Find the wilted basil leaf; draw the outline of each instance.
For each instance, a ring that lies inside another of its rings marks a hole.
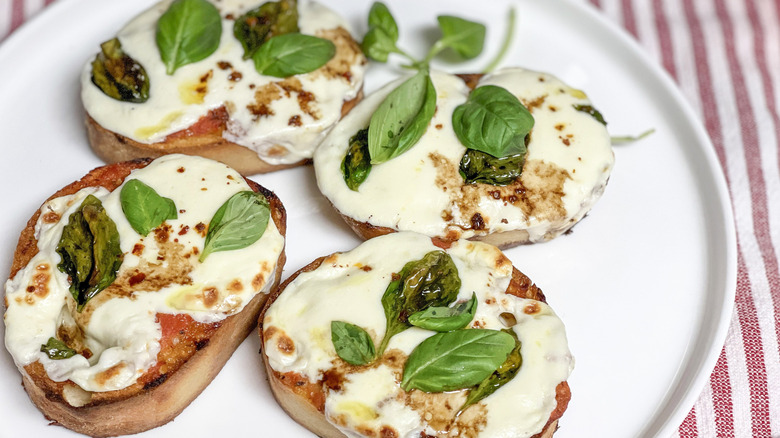
[[[298,19],[297,0],[279,0],[281,1],[267,2],[244,14],[235,21],[234,28],[234,37],[242,44],[244,51],[243,59],[250,59],[261,45],[273,37],[282,34],[299,32]]]
[[[143,103],[149,99],[149,79],[143,66],[122,51],[120,41],[116,38],[101,44],[101,51],[92,63],[91,80],[105,95],[117,100],[135,103]]]
[[[49,358],[55,360],[67,359],[76,355],[76,351],[68,346],[63,342],[53,337],[50,337],[46,344],[41,345],[40,351],[46,353]]]
[[[534,120],[531,114],[513,94],[501,87],[490,85],[485,85],[477,88],[471,92],[467,101],[457,107],[453,113],[452,119],[454,131],[462,144],[470,149],[478,150],[499,158],[511,155],[526,154],[525,138],[534,126]]]
[[[476,385],[492,374],[505,360],[515,346],[515,339],[510,335],[501,331],[478,329],[464,329],[433,335],[422,342],[413,350],[405,364],[401,386],[406,391],[417,389],[427,392],[439,392],[457,390]]]
[[[405,330],[411,326],[408,320],[409,316],[433,306],[447,306],[456,300],[461,284],[457,268],[449,255],[442,251],[430,251],[422,259],[406,263],[396,280],[391,281],[381,299],[386,319],[386,328],[384,337],[378,349],[378,357],[383,354],[391,337]]]
[[[220,207],[214,215],[209,224],[203,251],[198,259],[203,262],[210,253],[215,252],[239,249],[245,248],[260,239],[267,227],[270,216],[270,208],[268,200],[260,193],[249,191],[242,191],[235,194]]]
[[[522,174],[522,169],[526,154],[524,153],[498,158],[483,152],[471,149],[467,149],[460,162],[459,172],[467,184],[478,183],[483,183],[498,186],[504,186],[513,183]]]
[[[471,59],[479,55],[482,51],[484,44],[486,29],[484,25],[453,16],[438,16],[439,26],[443,35],[442,39],[436,43],[453,49],[464,58]]]
[[[77,310],[80,312],[89,300],[116,280],[116,274],[122,262],[123,256],[119,243],[119,235],[115,224],[106,213],[100,200],[90,194],[84,200],[78,210],[71,214],[68,222],[63,229],[56,251],[61,257],[61,261],[58,265],[59,270],[67,274],[70,282],[70,292],[77,304]]]
[[[423,69],[405,81],[385,98],[371,117],[368,134],[370,155],[372,164],[382,163],[402,154],[413,146],[425,132],[436,109],[436,92],[427,70]]]
[[[440,332],[445,332],[460,329],[468,325],[472,320],[476,311],[477,305],[476,293],[472,293],[472,297],[469,301],[460,303],[453,307],[429,307],[421,312],[417,312],[409,316],[408,320],[411,325],[425,329]]]
[[[215,52],[219,45],[222,32],[222,24],[219,12],[215,6],[205,0],[175,0],[160,18],[157,25],[156,41],[162,60],[166,67],[167,74],[172,75],[179,67],[202,60]]]
[[[364,182],[371,170],[371,166],[370,157],[368,149],[368,129],[362,129],[355,134],[349,141],[349,146],[341,166],[343,177],[348,187],[353,191],[357,191],[360,185]]]
[[[296,33],[288,33],[271,38],[256,51],[253,56],[256,70],[261,74],[275,77],[284,78],[298,74],[311,72],[323,66],[335,55],[336,49],[334,44],[329,40],[313,36]]]
[[[607,124],[601,113],[592,106],[588,105],[574,104],[573,106],[575,110],[579,111],[584,112],[590,115],[595,119],[602,124],[606,126]]]
[[[177,209],[173,200],[160,196],[154,189],[142,182],[136,179],[126,181],[120,193],[120,201],[122,209],[131,226],[142,236],[146,236],[152,230],[157,227],[166,220],[172,220],[178,217]]]
[[[486,378],[475,388],[470,391],[464,404],[459,410],[458,415],[464,411],[470,406],[477,403],[488,396],[492,394],[502,386],[512,380],[519,370],[522,364],[521,348],[521,344],[514,331],[510,328],[501,331],[510,335],[514,340],[514,347],[505,360],[496,370]]]
[[[343,321],[331,321],[331,340],[339,357],[349,364],[356,365],[364,365],[372,361],[375,356],[375,348],[372,340],[368,333],[360,327]]]

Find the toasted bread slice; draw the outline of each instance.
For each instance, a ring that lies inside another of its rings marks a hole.
[[[500,429],[510,424],[513,430],[531,429],[525,437],[552,437],[569,402],[570,392],[566,379],[572,364],[560,323],[546,304],[543,292],[495,247],[482,243],[464,241],[448,242],[407,232],[401,232],[371,239],[352,251],[319,258],[290,276],[271,295],[263,310],[259,333],[263,347],[262,356],[274,396],[290,416],[318,436],[329,438],[342,438],[346,436],[409,436],[413,433],[423,437],[448,436],[456,427],[469,437],[501,436]],[[338,356],[331,341],[331,321],[340,320],[354,324],[365,330],[377,346],[384,333],[383,294],[391,280],[397,280],[404,263],[416,259],[427,251],[445,250],[455,261],[462,284],[459,298],[462,302],[472,291],[471,287],[488,279],[488,285],[474,291],[478,300],[477,315],[467,328],[513,328],[523,345],[529,344],[528,350],[521,349],[528,372],[547,382],[534,390],[539,398],[538,412],[527,413],[519,402],[506,419],[491,413],[496,404],[510,404],[512,391],[520,392],[528,377],[517,374],[500,395],[491,396],[457,414],[469,390],[465,389],[447,393],[428,393],[415,389],[407,392],[400,388],[404,365],[412,349],[432,333],[414,327],[394,336],[382,355],[366,365],[350,365]],[[535,329],[526,322],[533,318],[557,321],[548,326],[555,334],[546,340],[553,344],[543,355],[531,346],[544,339],[534,338]],[[499,307],[505,310],[515,308],[516,320],[497,310],[508,322],[500,324],[489,316]],[[555,376],[537,372],[540,358]],[[543,418],[529,418],[542,412]]]
[[[99,390],[85,389],[69,378],[51,375],[47,367],[57,369],[60,364],[41,356],[29,361],[17,354],[20,334],[12,325],[20,321],[13,315],[21,306],[36,305],[38,296],[54,297],[57,282],[26,282],[26,272],[30,265],[42,266],[38,238],[47,234],[41,225],[68,220],[47,207],[56,200],[98,187],[114,192],[132,172],[145,168],[154,162],[150,159],[140,159],[105,166],[93,170],[84,177],[58,191],[34,214],[21,234],[13,259],[9,283],[6,287],[6,342],[22,375],[22,382],[31,399],[47,419],[74,431],[92,436],[112,436],[137,433],[162,425],[172,420],[211,382],[238,346],[252,330],[270,289],[278,285],[285,260],[283,239],[286,229],[286,213],[280,200],[270,191],[249,180],[239,181],[265,197],[270,209],[270,221],[265,233],[281,245],[275,259],[263,261],[269,266],[249,284],[232,283],[236,291],[239,285],[247,294],[247,301],[225,311],[215,310],[226,301],[217,288],[212,310],[192,311],[194,304],[183,305],[179,313],[150,308],[150,324],[159,325],[159,348],[148,367],[130,380],[130,384],[117,389]],[[147,267],[140,260],[134,273],[119,269],[117,280],[89,301],[81,314],[72,311],[74,319],[97,318],[100,307],[119,300],[115,298],[121,289],[146,290],[176,290],[176,285],[165,279],[164,272]],[[172,248],[163,242],[174,242],[195,231],[184,225],[173,231],[164,223],[148,235],[147,241],[132,246],[133,256],[125,252],[125,261],[144,250],[142,245]],[[86,357],[92,356],[94,347],[87,339],[93,324],[77,324],[87,334],[80,337],[66,331],[60,317],[55,324],[61,324],[52,335],[64,341],[78,353]],[[166,169],[181,173],[198,171],[195,165],[206,160],[181,156],[182,162],[166,156]],[[92,386],[104,381],[107,388],[122,368],[120,363],[110,368],[96,371],[87,381]],[[146,300],[144,293],[131,291],[128,303]],[[157,252],[171,269],[177,259],[164,252]],[[112,325],[131,324],[134,319],[125,319],[120,311]],[[243,179],[226,170],[230,183]],[[175,302],[182,294],[171,294],[164,303]],[[50,267],[44,274],[53,277],[60,274]],[[215,279],[198,278],[201,285]],[[188,205],[178,198],[177,207]],[[189,188],[193,193],[201,190],[198,186]],[[74,377],[79,371],[68,370]],[[186,213],[182,207],[179,217]],[[218,168],[225,165],[213,163]]]

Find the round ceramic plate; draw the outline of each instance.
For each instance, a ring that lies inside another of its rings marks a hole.
[[[600,437],[667,436],[683,420],[710,374],[723,344],[731,312],[736,282],[736,244],[726,186],[705,132],[670,80],[627,37],[583,3],[572,0],[522,1],[420,0],[388,0],[400,27],[401,45],[421,57],[437,36],[436,15],[456,15],[487,24],[488,36],[483,56],[464,64],[445,58],[434,66],[452,72],[479,72],[499,50],[511,6],[517,10],[518,21],[512,44],[503,64],[551,72],[575,87],[585,90],[605,117],[612,135],[637,134],[653,127],[656,133],[637,143],[615,147],[616,165],[604,196],[574,232],[547,243],[510,249],[506,254],[545,291],[549,302],[564,320],[577,365],[569,381],[573,396],[556,438],[575,437],[597,433]],[[18,234],[40,203],[56,190],[102,164],[87,145],[79,94],[79,73],[84,63],[96,54],[100,42],[110,39],[123,23],[153,2],[149,1],[60,0],[0,45],[0,123],[5,154],[0,175],[6,207],[0,217],[0,272],[8,272]],[[254,334],[245,341],[212,384],[174,421],[143,436],[266,436],[307,437],[311,434],[294,422],[274,403],[258,353],[259,341]],[[289,211],[286,276],[323,254],[354,248],[359,242],[317,190],[312,168],[305,167],[252,178],[277,193]],[[0,436],[67,437],[73,432],[51,426],[26,397],[9,353],[0,351],[0,409],[3,419]],[[358,36],[365,32],[369,1],[325,0],[326,4],[347,16]],[[387,66],[372,66],[365,85],[368,93],[401,73],[396,58]]]

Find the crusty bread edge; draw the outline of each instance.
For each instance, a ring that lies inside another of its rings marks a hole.
[[[274,370],[270,365],[266,354],[261,351],[262,358],[271,390],[280,406],[297,422],[321,438],[347,438],[342,432],[327,420],[323,413],[307,399],[298,394],[282,382],[280,373]],[[571,395],[568,383],[564,381],[558,384],[556,388],[556,406],[542,431],[530,438],[551,438],[557,429],[559,420],[567,408]],[[541,289],[536,286],[530,278],[513,266],[512,278],[507,288],[506,293],[520,297],[538,300],[546,303],[546,298]],[[263,321],[267,310],[293,281],[301,274],[315,270],[330,256],[318,258],[291,275],[281,284],[271,292],[264,306],[259,319],[258,330],[261,343],[261,348],[265,348]],[[431,240],[438,246],[445,248],[449,246],[450,242],[434,238]],[[376,233],[376,237],[388,233]]]
[[[57,384],[49,379],[39,362],[20,368],[22,383],[30,398],[47,419],[74,431],[96,437],[103,437],[139,433],[170,422],[208,386],[237,348],[254,328],[259,314],[269,294],[259,293],[246,305],[242,311],[223,320],[210,339],[208,344],[199,350],[163,382],[129,397],[119,392],[116,399],[98,404],[74,407],[66,402],[62,390],[67,385]],[[84,177],[55,193],[51,198],[74,193],[84,187],[101,185],[111,190],[117,187],[132,170],[146,166],[151,159],[140,159],[101,167],[94,170]],[[33,229],[40,212],[39,208],[28,223],[20,237],[11,272],[12,278],[38,251]],[[246,180],[253,190],[263,193],[270,202],[272,219],[282,235],[286,235],[286,213],[280,200],[274,193],[251,181]],[[279,285],[286,258],[284,248],[278,259],[269,290],[273,290]]]

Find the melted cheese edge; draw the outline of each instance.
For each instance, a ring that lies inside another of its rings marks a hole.
[[[355,98],[362,86],[366,61],[360,50],[354,53],[342,42],[337,42],[337,57],[332,60],[337,69],[347,69],[348,74],[330,78],[322,69],[283,80],[257,73],[252,59],[243,60],[243,47],[233,34],[233,21],[225,17],[229,15],[237,17],[261,3],[242,0],[225,0],[215,3],[222,17],[222,34],[219,48],[204,60],[178,68],[173,75],[167,75],[155,41],[157,21],[173,0],[165,0],[137,16],[117,33],[124,52],[144,66],[150,81],[149,99],[143,103],[122,102],[108,97],[91,82],[91,56],[81,74],[82,100],[88,114],[105,128],[141,143],[149,144],[163,141],[168,135],[188,128],[209,112],[224,105],[230,117],[223,138],[253,150],[265,161],[272,164],[287,164],[310,158],[315,148],[339,119],[343,102]],[[349,31],[347,23],[336,13],[316,2],[304,0],[299,2],[299,26],[301,33],[331,38],[338,29]]]
[[[386,331],[381,298],[394,273],[399,272],[407,262],[421,258],[427,252],[440,249],[431,243],[430,238],[416,233],[399,232],[369,240],[351,251],[330,256],[316,270],[300,274],[267,310],[263,324],[266,336],[263,350],[271,367],[279,373],[296,372],[314,382],[322,381],[324,373],[341,365],[331,341],[330,322],[336,320],[345,321],[365,328],[377,345]],[[555,387],[568,378],[573,366],[562,322],[545,303],[504,294],[512,275],[512,264],[498,249],[488,244],[460,240],[446,251],[453,259],[462,282],[458,300],[465,301],[475,292],[479,303],[475,317],[469,326],[500,330],[506,328],[499,315],[511,312],[518,322],[513,328],[522,344],[523,365],[514,379],[481,402],[487,413],[470,436],[489,437],[529,437],[542,430],[556,404]],[[407,395],[400,387],[402,365],[411,351],[434,332],[414,327],[392,337],[386,353],[400,353],[404,359],[393,368],[389,362],[370,367],[349,367],[340,390],[326,390],[325,417],[349,437],[364,437],[366,429],[379,433],[383,427],[393,428],[399,437],[419,437],[421,432],[435,436],[447,436],[446,432],[434,428],[433,421],[442,421],[413,401],[416,396],[426,398],[425,392],[413,391]],[[528,305],[538,310],[534,314],[525,313]],[[465,391],[460,391],[460,404],[465,399]]]
[[[396,158],[374,166],[358,191],[351,191],[344,182],[340,167],[350,139],[359,130],[368,126],[372,114],[386,96],[404,80],[398,80],[367,97],[334,128],[315,153],[314,162],[318,185],[321,191],[341,213],[358,221],[399,230],[415,231],[431,236],[470,237],[525,229],[530,242],[548,240],[566,231],[583,217],[601,196],[615,161],[609,135],[605,127],[588,114],[574,109],[575,104],[590,105],[584,92],[570,87],[551,75],[519,68],[505,68],[483,77],[478,85],[496,85],[507,89],[525,104],[535,119],[520,184],[498,187],[485,184],[466,185],[458,173],[459,163],[466,149],[458,140],[452,127],[452,115],[455,108],[467,100],[469,90],[463,81],[453,75],[433,71],[432,78],[437,94],[437,110],[425,133],[415,146]]]
[[[207,225],[218,208],[233,194],[250,188],[240,174],[223,164],[198,157],[170,154],[156,160],[144,168],[133,171],[126,180],[137,179],[152,187],[162,196],[173,199],[179,212],[177,219],[166,221],[168,232],[158,237],[154,231],[144,238],[131,227],[122,210],[119,198],[121,186],[112,192],[96,187],[85,188],[72,195],[55,198],[44,204],[34,232],[38,242],[38,254],[5,285],[7,309],[4,317],[6,326],[5,344],[20,368],[39,360],[51,379],[58,382],[70,380],[86,391],[107,391],[121,389],[131,385],[156,362],[160,347],[161,329],[156,320],[156,313],[180,314],[185,312],[198,322],[213,323],[239,312],[256,294],[269,292],[278,258],[284,248],[285,240],[272,220],[260,239],[246,248],[210,254],[202,264],[196,260],[205,240],[205,232],[198,233],[198,224]],[[56,269],[61,259],[56,248],[69,217],[90,193],[100,199],[108,215],[116,224],[124,257],[115,282],[92,299],[80,315],[74,313],[67,275]],[[39,350],[63,323],[73,323],[74,315],[82,321],[86,346],[94,353],[89,359],[79,354],[67,359],[53,360]],[[137,271],[147,273],[146,284],[142,281],[133,287],[131,278]],[[155,285],[150,272],[159,272],[162,284]],[[105,380],[106,370],[112,369],[113,376]],[[55,222],[45,219],[53,216],[60,218]],[[117,293],[129,289],[132,293]]]

